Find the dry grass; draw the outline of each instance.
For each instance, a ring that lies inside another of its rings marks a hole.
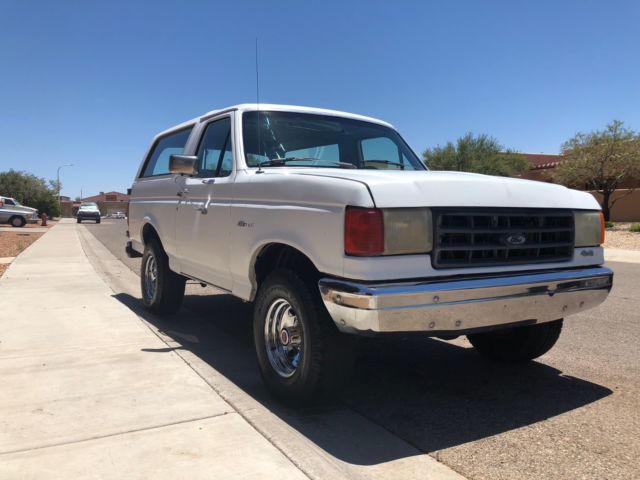
[[[10,264],[0,264],[0,277],[2,277],[2,276],[7,269],[8,269],[9,265]]]
[[[633,232],[629,231],[630,227],[633,223],[619,222],[620,223],[615,223],[613,227],[606,230],[604,247],[607,248],[634,250],[640,250],[640,233]]]

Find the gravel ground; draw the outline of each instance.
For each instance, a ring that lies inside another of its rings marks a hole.
[[[615,223],[614,227],[606,229],[605,242],[604,247],[607,248],[634,250],[640,250],[640,233],[634,232],[630,232],[629,229],[632,223]]]

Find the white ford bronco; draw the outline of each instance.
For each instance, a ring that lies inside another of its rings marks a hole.
[[[557,342],[565,316],[592,308],[605,300],[612,286],[612,271],[602,266],[604,227],[599,205],[590,194],[547,183],[455,172],[429,171],[392,126],[380,120],[347,113],[303,107],[246,104],[211,112],[158,134],[142,162],[131,190],[127,251],[130,256],[141,256],[141,284],[144,306],[157,313],[170,315],[180,308],[187,279],[217,287],[254,304],[254,340],[260,371],[269,390],[289,403],[304,403],[335,388],[348,374],[353,357],[352,336],[415,332],[448,339],[464,334],[481,355],[500,361],[524,362],[544,354]]]

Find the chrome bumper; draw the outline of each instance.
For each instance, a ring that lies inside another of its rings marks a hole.
[[[455,277],[447,279],[437,279],[406,283],[368,284],[328,278],[323,278],[318,282],[324,304],[340,330],[347,333],[424,332],[435,335],[463,334],[517,324],[540,323],[551,321],[595,307],[605,300],[612,286],[613,272],[605,267],[586,268],[491,276]]]

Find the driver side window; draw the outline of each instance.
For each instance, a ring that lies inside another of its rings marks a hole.
[[[227,117],[220,120],[214,121],[207,126],[198,150],[198,176],[206,178],[209,177],[222,177],[230,175],[233,167],[233,157],[231,133],[230,118]]]

